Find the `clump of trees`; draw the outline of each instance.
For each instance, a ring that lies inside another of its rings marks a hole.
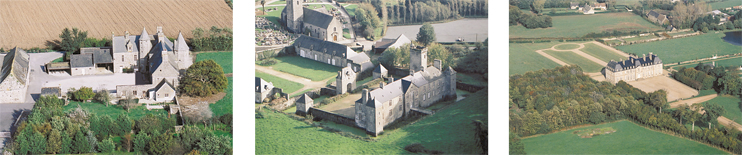
[[[456,71],[461,72],[474,73],[478,73],[486,76],[488,72],[488,45],[486,40],[482,43],[477,43],[476,50],[471,50],[464,56],[458,59],[455,65],[453,65]],[[457,52],[453,52],[454,54]]]
[[[82,43],[86,40],[87,36],[87,31],[82,31],[76,28],[72,28],[72,31],[68,28],[64,28],[62,32],[59,36],[61,40],[59,44],[61,50],[66,52],[66,60],[69,60],[69,58],[73,53],[78,52],[81,47],[82,47]]]
[[[205,31],[201,28],[197,28],[192,31],[193,37],[191,40],[191,44],[193,48],[193,51],[228,51],[232,50],[233,46],[233,38],[232,29],[227,27],[221,28],[215,27],[217,26],[213,26],[207,31]]]
[[[222,92],[227,88],[228,82],[226,77],[221,66],[214,61],[215,60],[208,60],[200,61],[195,63],[189,67],[186,71],[185,75],[181,77],[180,82],[179,88],[180,92],[186,95],[193,96],[197,96],[202,97]]]
[[[701,90],[709,89],[713,87],[714,81],[716,81],[716,77],[711,76],[705,73],[706,72],[699,71],[693,68],[686,68],[682,67],[677,71],[672,72],[672,77],[677,80],[683,83],[696,89]]]
[[[358,5],[360,6],[355,10],[355,17],[358,21],[360,23],[363,34],[366,38],[366,39],[373,40],[378,39],[375,37],[377,37],[375,33],[375,29],[380,28],[382,28],[382,32],[385,29],[386,25],[379,16],[379,14],[376,10],[371,4],[363,3]]]
[[[509,14],[509,23],[511,26],[515,25],[520,24],[527,28],[531,29],[536,28],[545,28],[552,27],[552,19],[550,16],[544,15],[536,15],[522,12],[519,8],[511,5],[510,7]]]
[[[77,89],[72,88],[68,91],[69,93],[68,97],[69,96],[71,96],[73,100],[79,101],[83,102],[91,99],[97,94],[93,92],[92,88],[83,86],[79,89],[75,90]]]

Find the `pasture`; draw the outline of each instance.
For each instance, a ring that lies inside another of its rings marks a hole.
[[[576,49],[580,47],[578,44],[561,44],[563,45],[558,45],[554,47],[554,49],[561,50],[569,50]]]
[[[320,81],[325,80],[332,77],[337,76],[337,72],[341,69],[338,67],[323,63],[297,56],[285,56],[283,57],[276,57],[277,64],[270,66],[275,70],[291,74],[309,79],[313,81]]]
[[[233,81],[233,77],[227,77],[228,82],[228,86],[226,90],[225,91],[226,95],[221,99],[215,103],[214,104],[210,104],[209,106],[213,113],[213,116],[220,116],[226,114],[232,114],[233,112],[233,86],[234,82]]]
[[[574,64],[580,66],[583,70],[585,72],[600,72],[603,67],[603,66],[600,65],[571,51],[560,51],[544,50],[544,52],[566,63],[570,64]]]
[[[741,64],[742,66],[742,57],[738,57],[740,58],[735,58],[719,60],[711,61],[705,61],[702,63],[706,64],[714,62],[716,66],[723,66],[727,67],[730,66],[734,66],[738,68]],[[686,64],[675,66],[672,68],[677,69],[682,66],[688,68],[692,68],[697,66],[699,64],[697,63],[689,63],[691,64]]]
[[[303,84],[291,81],[278,77],[262,72],[256,70],[255,75],[257,77],[259,77],[268,82],[272,82],[274,86],[275,87],[284,89],[283,90],[283,92],[287,93],[291,93],[296,91],[304,87],[304,85]]]
[[[736,46],[726,42],[721,38],[726,35],[723,33],[718,33],[710,32],[710,33],[689,37],[644,43],[622,46],[616,46],[617,49],[628,53],[634,53],[638,55],[644,54],[648,54],[651,52],[659,56],[665,65],[666,64],[675,63],[690,60],[701,58],[706,58],[716,54],[721,55],[740,53],[740,46]]]
[[[712,10],[720,10],[726,8],[732,7],[734,6],[738,6],[742,5],[742,0],[726,0],[728,1],[718,2],[708,3],[711,7]]]
[[[620,121],[609,123],[575,129],[523,139],[522,141],[525,146],[525,151],[529,154],[728,154],[726,152],[689,139],[681,138],[650,130],[628,121]],[[582,138],[574,134],[573,131],[598,128],[607,128],[609,127],[615,129],[614,133],[595,136],[591,138]]]
[[[437,112],[433,115],[422,118],[416,122],[394,130],[388,130],[379,137],[375,138],[376,142],[370,142],[344,137],[339,134],[292,119],[283,114],[264,109],[261,112],[265,118],[255,120],[255,128],[256,154],[386,154],[405,154],[409,153],[402,148],[413,143],[421,143],[426,149],[439,150],[449,154],[474,154],[481,153],[480,149],[475,147],[474,128],[471,124],[472,120],[481,120],[487,124],[487,89],[475,93],[461,101]]]
[[[739,104],[741,100],[737,97],[726,95],[722,95],[708,101],[706,102],[715,103],[722,106],[725,111],[723,115],[721,115],[737,123],[742,124],[742,111]]]
[[[175,38],[180,30],[185,38],[193,38],[191,31],[198,27],[208,30],[212,26],[232,28],[233,18],[232,19],[233,10],[222,0],[200,0],[192,1],[170,0],[144,1],[118,0],[108,0],[102,1],[92,0],[65,0],[43,1],[27,1],[3,0],[0,6],[2,21],[14,21],[12,22],[3,22],[0,28],[0,46],[9,49],[17,46],[22,48],[45,47],[47,41],[60,40],[59,35],[64,28],[71,28],[75,27],[88,32],[87,37],[110,39],[112,31],[117,35],[124,35],[124,30],[137,35],[141,33],[143,26],[147,29],[149,34],[155,34],[156,27],[162,26],[166,36]]]
[[[553,27],[548,28],[528,29],[520,25],[510,26],[509,33],[509,38],[529,38],[552,37],[582,37],[591,32],[599,33],[605,31],[611,31],[615,30],[622,31],[634,31],[638,30],[643,31],[653,31],[663,29],[660,27],[652,24],[639,16],[632,13],[611,13],[588,15],[558,16],[552,17],[552,21]]]
[[[196,55],[196,62],[208,59],[212,59],[213,60],[223,68],[224,73],[232,73],[233,71],[233,57],[232,53],[234,53],[230,51],[228,52],[214,52],[200,53]]]
[[[600,46],[593,43],[587,43],[583,44],[585,47],[579,50],[587,54],[606,62],[610,62],[610,60],[613,60],[618,61],[621,59],[629,59],[611,50],[606,49]]]
[[[537,50],[549,48],[557,44],[559,44],[562,42],[552,42],[548,43],[509,43],[509,75],[518,74],[523,74],[529,71],[534,71],[543,69],[552,68],[560,66],[560,65],[541,55],[535,52]]]

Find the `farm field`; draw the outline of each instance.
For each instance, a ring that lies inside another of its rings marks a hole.
[[[710,57],[715,54],[722,55],[740,53],[740,47],[726,42],[721,38],[726,35],[723,33],[708,33],[695,36],[676,39],[674,39],[629,45],[615,47],[619,50],[629,53],[634,53],[639,55],[644,54],[648,54],[651,52],[659,56],[664,64],[676,63],[678,62],[702,58]]]
[[[580,128],[524,139],[522,141],[525,146],[525,151],[529,154],[728,154],[726,152],[689,139],[681,138],[650,130],[628,121],[619,121],[615,122]],[[598,128],[604,128],[609,126],[617,131],[609,134],[594,136],[591,138],[582,138],[572,133],[579,130]]]
[[[277,8],[276,9],[275,11],[268,11],[266,15],[260,15],[257,17],[263,17],[272,22],[276,25],[280,25],[279,21],[281,13],[285,7],[286,6],[275,6],[271,7],[266,7],[265,6],[266,10],[271,9]]]
[[[233,86],[234,82],[233,81],[233,77],[227,77],[228,82],[228,86],[226,90],[225,91],[226,95],[220,100],[213,104],[210,104],[209,106],[213,113],[213,116],[220,116],[228,113],[231,114],[233,113]]]
[[[183,37],[192,38],[191,31],[198,27],[208,29],[213,26],[232,28],[232,16],[233,10],[222,0],[189,0],[185,1],[177,0],[142,1],[120,0],[109,0],[105,1],[87,0],[24,1],[4,0],[0,6],[0,15],[3,21],[14,21],[0,23],[0,46],[9,49],[17,46],[21,48],[45,47],[47,41],[58,40],[63,29],[75,27],[88,32],[88,37],[110,39],[112,31],[117,35],[123,35],[125,30],[138,35],[144,26],[150,34],[155,34],[156,26],[162,26],[166,36],[176,38],[179,31],[183,31]]]
[[[563,16],[556,16],[552,17],[553,27],[549,28],[532,29],[528,29],[520,25],[510,26],[509,35],[510,38],[529,38],[552,37],[581,37],[591,32],[599,33],[599,32],[616,30],[623,31],[632,31],[636,30],[647,31],[647,30],[651,31],[663,29],[661,27],[654,25],[642,18],[632,13],[604,13],[606,14],[585,15]]]
[[[740,99],[736,97],[727,95],[722,95],[724,96],[719,96],[715,98],[708,101],[706,102],[715,103],[721,105],[725,111],[723,115],[722,116],[734,121],[734,122],[742,124],[742,112],[740,109],[739,105]]]
[[[552,68],[560,66],[560,65],[541,55],[535,52],[537,50],[549,48],[553,46],[563,42],[552,42],[548,43],[509,43],[509,75],[518,74],[523,74],[529,71],[534,71],[543,69]]]
[[[196,57],[196,62],[208,59],[212,59],[213,60],[223,68],[224,73],[232,73],[233,71],[233,56],[231,51],[229,52],[217,52],[199,53]]]
[[[265,118],[256,120],[256,136],[256,154],[326,154],[330,153],[335,154],[404,154],[409,153],[402,148],[413,143],[419,143],[428,149],[439,150],[451,154],[470,154],[481,153],[474,145],[474,127],[470,121],[477,119],[487,123],[487,112],[486,108],[487,90],[486,89],[476,93],[461,101],[437,112],[433,115],[422,118],[415,123],[393,130],[384,132],[374,143],[350,138],[292,119],[281,113],[273,112],[264,108],[261,112]]]
[[[728,0],[726,1],[721,2],[707,3],[711,6],[712,10],[720,10],[724,8],[728,8],[729,7],[742,5],[742,0]]]
[[[621,59],[627,59],[627,57],[625,57],[613,51],[604,48],[600,46],[593,43],[587,43],[582,45],[586,46],[585,47],[579,50],[601,60],[606,62],[610,62],[610,60],[613,60],[618,61]]]
[[[65,112],[73,110],[78,107],[78,103],[81,108],[86,110],[99,116],[106,115],[114,119],[118,117],[119,115],[124,114],[128,115],[132,120],[137,120],[142,117],[146,116],[148,114],[158,115],[162,116],[167,115],[167,111],[160,109],[148,110],[144,104],[136,107],[128,112],[124,109],[117,105],[109,105],[107,108],[105,104],[94,102],[83,102],[71,101],[68,105],[63,107],[63,111]]]
[[[325,80],[332,77],[337,76],[337,72],[341,69],[338,67],[308,59],[297,56],[285,56],[283,57],[276,57],[277,64],[270,66],[275,70],[295,75],[309,79],[313,81],[320,81]]]
[[[604,67],[579,55],[574,53],[575,52],[567,51],[561,52],[549,50],[544,50],[544,52],[566,63],[570,64],[574,64],[580,66],[583,70],[585,72],[600,72],[600,70]]]
[[[291,81],[278,77],[262,72],[256,70],[255,75],[257,77],[259,77],[268,82],[272,82],[274,86],[278,88],[282,88],[285,93],[291,93],[296,91],[304,87],[304,85],[303,84]]]

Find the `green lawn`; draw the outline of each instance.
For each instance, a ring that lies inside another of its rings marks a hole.
[[[303,84],[291,81],[278,77],[262,72],[256,70],[255,75],[257,77],[259,77],[268,82],[272,82],[274,86],[275,87],[284,89],[283,90],[283,92],[288,93],[292,93],[304,87],[304,85]]]
[[[665,134],[660,132],[650,130],[628,121],[617,121],[619,122],[610,123],[587,127],[580,128],[524,139],[522,141],[525,146],[526,153],[531,154],[727,154],[727,152],[714,148],[698,142]],[[617,131],[613,133],[586,138],[582,138],[574,134],[573,131],[580,130],[598,128],[603,128],[606,127],[611,127]]]
[[[560,45],[553,47],[558,50],[570,50],[579,48],[579,45],[575,44],[564,44]]]
[[[320,81],[337,76],[337,72],[341,68],[327,64],[309,59],[297,56],[285,56],[283,57],[276,57],[277,63],[271,66],[275,70],[295,75],[302,77],[307,78],[313,81]]]
[[[286,1],[284,0],[278,0],[280,1],[276,1],[272,3],[270,3],[270,5],[281,4],[286,4]],[[257,5],[256,7],[258,7]]]
[[[72,110],[78,107],[78,104],[84,109],[99,116],[107,115],[114,119],[118,117],[119,115],[124,114],[128,115],[132,120],[137,120],[142,117],[146,116],[147,114],[160,115],[167,115],[167,112],[165,110],[159,109],[148,110],[143,104],[132,109],[128,112],[124,109],[119,106],[115,105],[110,105],[107,107],[103,104],[95,102],[83,102],[71,101],[68,105],[63,107],[65,112]]]
[[[579,66],[586,72],[598,72],[604,67],[600,65],[581,56],[570,51],[563,52],[559,52],[550,50],[544,50],[544,52],[566,63],[570,64],[574,64]]]
[[[487,86],[487,81],[479,74],[470,74],[462,73],[457,73],[456,75],[457,77],[456,81],[460,81],[463,83],[474,85],[483,86]]]
[[[586,43],[584,48],[583,48],[579,50],[601,60],[608,62],[611,60],[619,61],[621,59],[629,59],[626,57],[622,56],[619,54],[615,52],[608,49],[606,49],[600,46],[593,43]]]
[[[739,107],[740,99],[732,96],[724,95],[723,96],[719,96],[715,98],[708,101],[706,102],[715,103],[721,105],[725,110],[724,115],[721,116],[723,116],[738,123],[742,124],[742,110],[740,110],[740,105]]]
[[[358,6],[357,4],[351,4],[347,6],[345,6],[345,8],[346,10],[350,17],[351,15],[351,17],[355,16],[355,9],[359,7]]]
[[[560,66],[560,65],[539,54],[535,52],[537,50],[549,48],[557,44],[559,44],[562,42],[553,42],[549,43],[509,43],[509,75],[518,74],[523,74],[528,71],[534,71],[543,69],[552,68]]]
[[[343,30],[343,37],[349,39],[351,38],[349,31],[350,30],[346,28],[344,29]]]
[[[212,59],[213,60],[223,68],[224,73],[233,73],[233,52],[229,51],[231,52],[217,52],[199,53],[196,58],[196,62],[208,59]]]
[[[335,7],[329,4],[309,4],[307,8],[312,9],[322,8],[322,6],[325,6],[325,9],[329,11],[332,11],[332,7],[333,8]]]
[[[742,5],[742,0],[726,0],[728,1],[718,2],[709,3],[707,4],[711,5],[712,10],[716,10],[719,9],[719,10],[730,7],[735,6],[737,6]]]
[[[256,119],[255,130],[256,154],[386,154],[405,154],[409,153],[402,148],[413,143],[419,143],[428,149],[439,150],[449,154],[477,154],[482,152],[475,147],[474,132],[474,126],[470,123],[476,119],[487,122],[487,90],[483,90],[430,116],[423,118],[412,124],[391,131],[387,131],[374,142],[370,142],[344,137],[338,134],[294,120],[280,113],[263,110],[265,119]]]
[[[643,31],[653,31],[663,29],[660,27],[652,24],[639,16],[632,13],[623,12],[625,13],[609,13],[589,15],[557,16],[552,17],[552,23],[553,27],[548,28],[528,29],[520,25],[510,26],[509,35],[510,38],[528,38],[551,37],[582,37],[591,32],[599,33],[605,31],[611,31],[615,30],[624,31],[634,31],[638,30]]]
[[[50,62],[52,63],[63,62],[63,60],[64,62],[63,57],[58,57],[60,58],[55,59],[52,61]]]
[[[634,53],[639,55],[644,54],[648,54],[651,52],[658,55],[662,60],[664,64],[674,63],[701,58],[710,57],[715,54],[722,55],[731,54],[740,52],[740,46],[736,46],[726,42],[721,38],[726,35],[723,33],[709,33],[705,34],[689,37],[659,41],[647,43],[643,43],[624,46],[617,46],[616,49],[629,53]]]
[[[257,17],[264,17],[275,24],[276,25],[280,25],[279,21],[282,10],[286,7],[284,6],[274,6],[270,7],[265,7],[266,10],[274,8],[278,8],[277,10],[273,11],[268,11],[266,15],[261,15]]]
[[[229,85],[225,91],[226,94],[225,97],[213,104],[210,104],[209,106],[213,113],[213,116],[220,116],[229,113],[233,113],[233,77],[227,77],[229,84]]]

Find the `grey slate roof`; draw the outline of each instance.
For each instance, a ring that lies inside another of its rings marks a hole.
[[[21,84],[26,84],[26,78],[28,73],[29,61],[29,57],[27,53],[22,49],[16,47],[9,52],[5,56],[0,63],[2,64],[2,68],[0,71],[0,83],[5,82],[8,76],[12,74]]]
[[[375,68],[373,72],[376,73],[388,72],[386,71],[388,70],[384,67],[383,66],[383,65],[379,64],[378,67]]]
[[[405,80],[410,82],[416,86],[419,87],[424,85],[428,83],[428,82],[421,72],[417,72],[412,75],[402,78],[402,80]]]
[[[41,96],[52,95],[56,95],[58,97],[62,96],[61,95],[61,88],[59,87],[43,87],[41,90],[40,96],[41,94]]]
[[[313,103],[313,101],[308,95],[304,94],[295,102],[300,103]]]
[[[294,46],[298,46],[304,48],[310,49],[314,51],[318,51],[336,56],[346,58],[348,58],[348,51],[349,53],[347,46],[333,42],[321,40],[316,38],[311,37],[302,35],[294,41]]]
[[[110,54],[110,49],[104,48],[81,48],[81,54],[92,54],[93,56],[93,64],[109,63],[113,63],[112,56],[111,52]]]
[[[615,71],[623,71],[624,68],[638,67],[644,65],[650,65],[655,64],[662,63],[662,60],[654,54],[651,54],[641,58],[628,57],[630,59],[621,61],[622,62],[613,61],[613,60],[609,62],[608,61],[607,68],[611,68]]]
[[[72,68],[81,67],[93,67],[93,55],[92,53],[89,53],[85,54],[79,54],[71,55],[70,58],[70,65]]]
[[[353,61],[355,63],[361,63],[369,61],[371,59],[364,53],[356,53],[358,54],[352,57],[347,59]]]
[[[306,23],[320,27],[327,29],[334,18],[333,16],[325,13],[320,12],[315,10],[304,8],[303,11],[303,22]]]
[[[184,51],[188,52],[189,51],[189,47],[188,47],[184,38],[182,35],[183,34],[179,32],[178,37],[176,40],[176,42],[173,48],[178,50],[180,51]]]
[[[362,72],[373,68],[373,63],[369,61],[365,62],[361,64],[360,63],[361,68],[359,72]]]
[[[647,15],[647,16],[651,16],[657,18],[659,18],[660,14],[656,12],[654,10],[650,11]]]
[[[394,47],[398,48],[404,44],[409,43],[412,41],[403,34],[400,34],[397,38],[391,39],[382,39],[381,41],[377,42],[376,43],[375,48],[387,48]]]
[[[154,90],[157,91],[164,87],[168,87],[174,90],[176,90],[173,85],[169,83],[166,79],[163,79],[155,88]]]
[[[140,35],[141,37],[140,36],[138,40],[142,40],[146,41],[151,40],[149,35],[146,30],[146,27],[145,27]]]
[[[402,82],[401,80],[398,80],[391,83],[384,85],[384,87],[383,88],[379,88],[372,91],[370,91],[370,97],[374,102],[369,102],[368,101],[367,106],[375,107],[376,106],[376,102],[381,103],[383,103],[392,99],[399,96],[403,95]]]
[[[128,52],[127,47],[127,43],[124,37],[125,36],[114,36],[113,39],[112,44],[113,48],[112,48],[114,53],[117,53]],[[136,38],[140,38],[142,37],[138,35],[136,36],[132,35],[131,37],[135,38],[134,39],[129,41],[132,43],[132,52],[139,52],[138,44],[134,41],[139,40]]]

